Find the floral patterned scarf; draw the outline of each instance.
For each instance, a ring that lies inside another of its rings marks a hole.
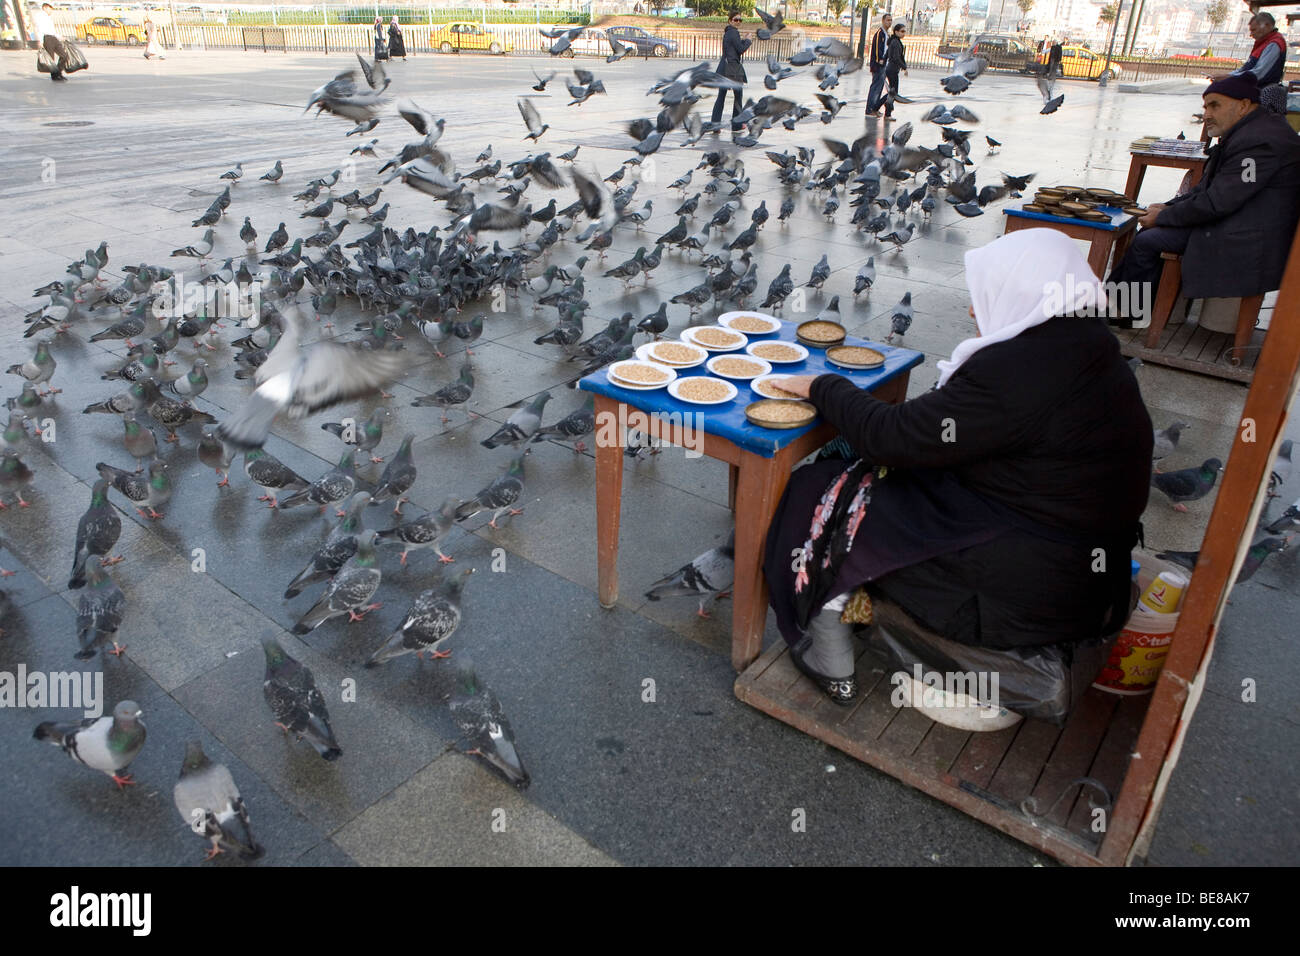
[[[879,475],[868,463],[858,460],[838,476],[824,492],[814,513],[808,537],[796,560],[795,571],[794,602],[799,628],[805,629],[816,611],[830,598],[841,568],[852,546],[871,499],[873,481],[884,474],[882,468]]]

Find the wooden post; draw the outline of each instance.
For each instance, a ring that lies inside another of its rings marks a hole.
[[[1184,597],[1180,618],[1134,751],[1141,756],[1132,760],[1115,804],[1099,857],[1108,865],[1130,863],[1140,828],[1149,833],[1163,800],[1164,790],[1176,762],[1183,735],[1198,701],[1212,645],[1229,593],[1251,542],[1252,532],[1263,506],[1267,476],[1282,438],[1289,408],[1300,381],[1300,233],[1297,229],[1272,320],[1243,409],[1242,422],[1253,424],[1253,441],[1246,441],[1243,427],[1230,454],[1192,579]]]

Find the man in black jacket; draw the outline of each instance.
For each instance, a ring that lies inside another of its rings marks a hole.
[[[732,10],[729,14],[729,22],[724,32],[722,47],[723,51],[717,72],[724,77],[734,80],[742,84],[748,81],[741,58],[746,50],[750,47],[752,40],[742,39],[738,28],[742,21],[742,16],[738,10]],[[727,88],[721,88],[712,112],[712,126],[716,130],[719,124],[727,92]],[[741,110],[741,89],[733,89],[733,131],[736,127],[734,120]]]
[[[866,116],[878,116],[884,90],[888,34],[893,20],[889,13],[884,13],[881,19],[881,26],[872,36],[868,63],[872,77],[866,107]]]
[[[1158,282],[1162,251],[1182,253],[1182,291],[1187,298],[1252,296],[1279,288],[1300,213],[1300,139],[1282,118],[1259,108],[1259,88],[1248,76],[1228,76],[1214,81],[1203,94],[1206,131],[1220,142],[1210,150],[1203,177],[1196,187],[1166,203],[1152,204],[1139,222],[1143,228],[1109,277],[1109,282]]]

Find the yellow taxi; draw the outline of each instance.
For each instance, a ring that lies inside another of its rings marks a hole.
[[[132,46],[146,43],[145,27],[140,22],[112,17],[96,17],[85,21],[76,27],[77,38],[89,44],[102,43],[124,44]]]
[[[1105,63],[1104,56],[1082,46],[1071,45],[1062,47],[1062,74],[1066,77],[1096,79],[1101,76]],[[1119,68],[1113,63],[1109,70],[1111,79],[1119,79]],[[1037,58],[1043,63],[1047,62],[1046,51]]]
[[[456,50],[484,50],[493,54],[501,54],[513,52],[513,45],[502,37],[486,29],[482,24],[469,21],[455,21],[443,25],[430,33],[430,44],[443,53],[450,53]]]

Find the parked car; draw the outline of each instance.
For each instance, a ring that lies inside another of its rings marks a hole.
[[[1096,79],[1100,77],[1105,66],[1105,58],[1080,46],[1063,46],[1062,51],[1062,70],[1065,77]],[[1119,79],[1119,68],[1112,64],[1108,71],[1111,79]]]
[[[1037,60],[1037,52],[1017,37],[1009,34],[976,34],[970,41],[945,43],[939,47],[938,54],[941,58],[950,59],[956,54],[971,48],[975,54],[987,60],[989,69],[1010,70],[1018,72],[1032,72]]]
[[[595,28],[588,28],[576,39],[572,41],[570,47],[563,55],[571,57],[577,54],[588,55],[608,56],[613,50],[608,43],[603,29]],[[544,37],[540,37],[540,50],[547,50],[553,41]]]
[[[846,12],[841,15],[839,19],[840,25],[846,27],[852,26],[854,22],[854,14]]]
[[[143,24],[133,20],[110,17],[95,17],[84,22],[76,27],[76,38],[88,44],[102,43],[121,44],[132,46],[144,43],[146,38]]]
[[[677,50],[678,45],[676,41],[650,34],[642,28],[633,26],[617,26],[608,28],[607,34],[614,37],[623,44],[633,46],[636,55],[647,56],[664,57]]]
[[[443,53],[450,53],[456,50],[484,50],[493,54],[501,54],[513,52],[513,45],[503,37],[488,30],[480,23],[469,21],[454,21],[442,25],[430,33],[430,44]]]

